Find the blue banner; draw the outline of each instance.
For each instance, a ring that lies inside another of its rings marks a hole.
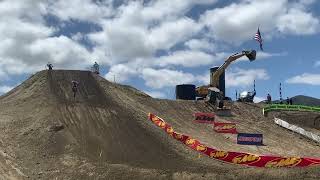
[[[238,133],[237,140],[237,144],[248,145],[263,145],[263,135],[261,134],[254,134],[242,133]]]

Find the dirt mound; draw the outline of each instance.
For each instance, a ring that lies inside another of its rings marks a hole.
[[[264,134],[266,146],[262,147],[250,146],[242,146],[235,144],[235,135],[225,135],[214,133],[211,126],[192,123],[194,112],[210,112],[214,110],[203,102],[187,101],[157,100],[133,88],[109,82],[99,76],[87,71],[70,71],[56,70],[54,71],[42,71],[36,74],[19,86],[0,98],[0,161],[0,179],[23,179],[27,177],[46,179],[129,179],[178,179],[247,178],[249,174],[254,180],[262,177],[278,177],[282,179],[301,173],[305,177],[311,177],[319,175],[317,168],[309,168],[302,170],[259,170],[222,163],[199,155],[169,137],[147,120],[147,113],[152,112],[162,117],[178,131],[188,134],[213,147],[226,150],[285,155],[320,156],[320,147],[303,139],[277,126],[272,122],[272,118],[266,118],[262,116],[261,107],[252,104],[234,103],[233,108],[233,118],[218,118],[219,121],[237,122],[239,131],[246,132],[255,132]],[[77,80],[79,84],[78,94],[74,100],[71,88],[71,80]],[[53,132],[54,127],[63,127]]]

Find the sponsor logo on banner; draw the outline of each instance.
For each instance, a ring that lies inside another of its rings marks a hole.
[[[179,133],[174,133],[174,138],[178,140],[181,140],[183,137],[183,135]]]
[[[295,166],[301,162],[303,160],[300,158],[296,157],[293,157],[289,158],[278,158],[274,160],[270,161],[266,163],[265,167],[291,167]]]
[[[191,138],[188,138],[185,143],[188,145],[192,145],[195,144],[196,140]]]
[[[174,131],[172,127],[170,125],[166,130],[168,134],[172,135]]]
[[[195,116],[195,120],[194,120],[195,122],[204,123],[213,123],[215,118],[215,114],[211,113],[195,113],[194,116]]]
[[[201,144],[197,145],[196,149],[197,151],[206,152],[207,148],[207,147]]]
[[[234,158],[233,158],[232,162],[236,164],[249,164],[254,163],[260,160],[261,159],[260,156],[255,155],[251,154],[242,154],[240,155],[239,155]]]
[[[234,123],[230,123],[218,122],[214,122],[214,129],[216,132],[223,133],[229,133],[236,134],[237,132],[236,128],[236,124]]]
[[[210,153],[210,157],[212,158],[223,159],[227,157],[228,156],[228,152],[224,151],[213,151],[211,152]]]
[[[237,144],[248,145],[263,145],[263,135],[261,134],[256,134],[242,133],[238,133],[237,140]]]

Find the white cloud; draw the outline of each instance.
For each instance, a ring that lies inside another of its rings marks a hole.
[[[265,80],[269,79],[269,75],[267,73],[265,69],[246,69],[234,68],[236,69],[231,69],[231,71],[226,71],[226,87],[246,87],[253,84],[254,80]]]
[[[306,10],[306,6],[310,6],[312,2],[299,1],[295,3],[285,0],[271,0],[267,1],[249,0],[243,0],[238,3],[233,3],[224,7],[207,11],[204,15],[201,16],[201,21],[208,27],[215,38],[232,43],[239,44],[244,41],[252,40],[259,24],[263,39],[267,39],[279,32],[283,34],[313,34],[319,31],[319,19]]]
[[[287,14],[285,14],[279,17],[277,24],[277,26],[280,32],[284,33],[301,35],[302,34],[314,34],[318,32],[319,32],[320,25],[319,23],[319,19],[316,18],[310,13],[305,12],[300,9],[290,9]]]
[[[194,6],[197,5],[206,5],[213,4],[217,2],[217,0],[153,0],[141,13],[144,18],[150,21],[165,19],[173,19],[176,17],[182,16]]]
[[[197,82],[198,82],[202,85],[208,85],[210,82],[210,76],[209,72],[207,73],[206,73],[202,75],[197,75],[196,78]]]
[[[160,70],[149,68],[147,68],[142,71],[142,77],[145,81],[147,86],[156,89],[158,89],[166,87],[174,86],[178,84],[184,84],[191,83],[195,81],[195,77],[191,74],[189,73],[185,73],[181,71],[178,71],[166,69],[158,69]]]
[[[257,51],[257,59],[266,59],[272,57],[277,57],[286,56],[289,54],[286,52],[277,53],[273,53],[263,52],[259,51],[258,53]]]
[[[114,81],[122,83],[123,82],[128,81],[126,80],[131,79],[129,78],[138,74],[138,69],[133,68],[135,67],[131,67],[128,65],[122,64],[118,64],[116,65],[111,67],[109,71],[105,76],[106,79],[110,81]]]
[[[77,33],[72,35],[71,38],[72,40],[77,41],[83,40],[85,38],[84,34],[83,34],[79,32],[77,32]]]
[[[158,58],[155,58],[154,63],[154,64],[159,66],[161,67],[165,67],[169,65],[174,65],[188,67],[196,67],[204,65],[212,64],[216,64],[215,63],[223,60],[222,57],[224,57],[224,53],[220,53],[215,56],[206,53],[201,51],[191,51],[185,50],[183,51],[176,51],[172,53],[167,56],[162,56]]]
[[[286,83],[293,84],[303,84],[316,85],[320,85],[320,74],[314,74],[306,73],[301,74],[303,75],[298,75],[293,77],[286,80]]]
[[[0,94],[3,94],[8,92],[15,87],[7,86],[0,86]]]
[[[215,51],[217,49],[217,45],[214,44],[210,42],[206,39],[192,39],[190,40],[186,42],[185,41],[185,46],[186,46],[192,50],[201,50],[211,52]]]
[[[146,91],[148,92],[144,92],[146,93],[152,97],[155,98],[166,98],[166,94],[162,92],[158,91]]]
[[[199,31],[202,29],[201,25],[197,23],[193,20],[189,18],[183,18],[176,20],[162,23],[159,27],[155,28],[150,31],[149,40],[150,40],[152,45],[158,49],[168,49],[172,47],[174,45],[178,43],[186,40],[194,35]]]
[[[94,2],[90,0],[67,0],[69,1],[61,0],[49,0],[49,2],[47,8],[50,13],[65,21],[70,20],[78,20],[85,21],[98,22],[102,19],[100,18],[108,17],[112,16],[114,12],[113,13],[112,0],[96,1]]]
[[[265,100],[267,99],[263,97],[259,97],[255,96],[253,100],[255,102],[253,103],[258,103]]]
[[[79,43],[65,36],[53,36],[56,31],[56,27],[49,27],[46,23],[44,17],[48,12],[48,3],[44,1],[36,0],[31,2],[21,1],[1,1],[0,4],[0,39],[3,39],[0,42],[0,71],[1,76],[18,75],[32,72],[44,69],[46,63],[49,61],[53,62],[55,68],[64,68],[81,69],[87,67],[93,60],[90,58],[95,58],[104,59],[104,54],[99,54],[95,52],[90,52]]]

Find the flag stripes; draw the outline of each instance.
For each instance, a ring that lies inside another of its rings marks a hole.
[[[259,29],[258,27],[257,33],[255,35],[254,39],[259,42],[260,46],[260,49],[263,50],[262,45],[262,39],[261,34]]]

